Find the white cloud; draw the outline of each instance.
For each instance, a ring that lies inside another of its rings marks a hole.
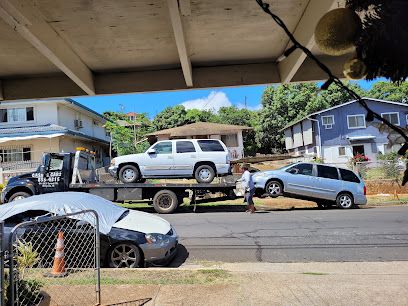
[[[190,109],[209,110],[217,112],[222,107],[227,107],[232,106],[232,104],[225,93],[221,91],[212,91],[207,97],[191,100],[181,103],[186,109]]]

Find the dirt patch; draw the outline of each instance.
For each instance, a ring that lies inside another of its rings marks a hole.
[[[382,180],[366,180],[365,182],[367,189],[367,194],[371,195],[382,194],[408,194],[408,185],[403,186],[398,182],[394,180],[388,180],[384,179]]]

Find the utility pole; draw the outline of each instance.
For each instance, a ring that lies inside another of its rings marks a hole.
[[[245,96],[244,103],[245,109],[247,109],[247,96]]]

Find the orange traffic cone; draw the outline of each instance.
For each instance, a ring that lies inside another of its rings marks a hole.
[[[48,273],[47,276],[54,277],[63,277],[67,275],[65,271],[65,264],[64,255],[65,257],[64,250],[64,233],[61,231],[59,231],[56,245],[55,250],[56,248],[55,255],[53,265],[53,267],[51,273]]]

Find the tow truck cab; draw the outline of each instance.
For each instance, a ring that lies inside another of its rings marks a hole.
[[[41,164],[35,172],[19,175],[11,178],[2,191],[1,196],[2,203],[10,202],[19,199],[35,195],[46,193],[65,191],[69,190],[72,177],[74,173],[74,164],[76,161],[80,164],[82,169],[87,169],[90,162],[89,153],[78,151],[75,153],[44,153]]]

